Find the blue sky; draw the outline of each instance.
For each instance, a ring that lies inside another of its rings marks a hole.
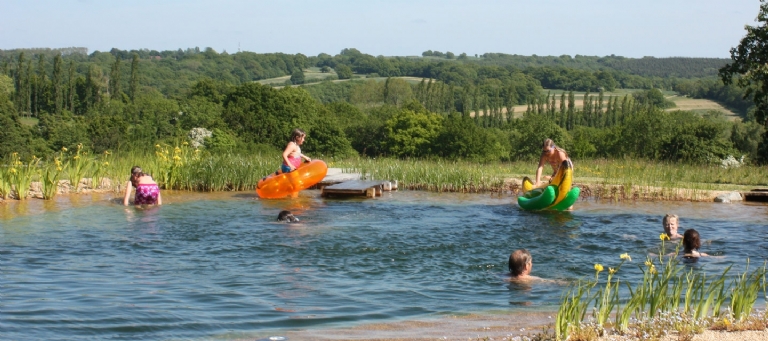
[[[575,1],[553,0],[496,1],[476,0],[328,0],[322,1],[300,0],[154,0],[1,0],[0,5],[0,49],[43,47],[87,47],[90,51],[107,51],[114,47],[125,50],[136,49],[172,50],[197,47],[232,53],[238,51],[300,53],[311,55],[322,53],[337,54],[344,48],[356,48],[364,53],[375,55],[419,55],[426,50],[473,54],[492,52],[526,55],[619,55],[629,57],[656,56],[715,57],[728,58],[730,48],[735,47],[745,34],[744,25],[754,25],[760,4],[758,0],[591,0]]]

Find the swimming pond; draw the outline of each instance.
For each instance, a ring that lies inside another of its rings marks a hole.
[[[679,213],[681,229],[696,228],[705,241],[702,251],[722,257],[704,259],[694,265],[698,270],[713,274],[734,263],[734,270],[742,270],[748,256],[753,264],[761,264],[768,254],[768,205],[657,202],[615,203],[579,202],[573,213],[536,213],[520,211],[511,195],[441,194],[411,191],[393,192],[376,199],[321,199],[316,191],[306,191],[297,199],[260,200],[250,193],[164,193],[164,207],[145,209],[125,208],[111,195],[68,196],[52,201],[11,202],[0,205],[0,339],[33,340],[124,339],[137,340],[256,338],[263,333],[377,322],[443,314],[531,310],[554,311],[567,282],[594,274],[593,263],[618,264],[620,253],[629,253],[635,262],[623,265],[622,274],[630,280],[641,277],[638,267],[648,253],[658,251],[662,216],[666,213]],[[509,252],[526,247],[534,257],[533,275],[557,281],[521,285],[505,281]],[[289,209],[302,220],[294,225],[274,222],[279,210]]]

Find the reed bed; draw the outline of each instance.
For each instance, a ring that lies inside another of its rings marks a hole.
[[[766,298],[766,263],[750,272],[748,259],[744,272],[728,280],[729,266],[719,275],[709,276],[692,268],[685,272],[677,259],[680,243],[672,255],[664,255],[664,241],[670,238],[665,234],[661,234],[662,245],[656,258],[646,256],[645,263],[638,265],[644,275],[639,283],[632,284],[624,280],[626,293],[620,294],[621,266],[632,259],[629,254],[621,254],[618,266],[609,267],[605,279],[600,274],[607,268],[600,264],[594,264],[595,278],[578,281],[563,295],[555,323],[555,339],[560,340],[572,339],[583,340],[593,340],[608,333],[643,339],[657,339],[674,331],[678,333],[678,339],[690,340],[694,334],[700,333],[705,328],[736,330],[764,330],[768,324],[768,316],[754,313],[754,307],[760,294]]]
[[[91,154],[80,146],[72,152],[64,149],[44,159],[20,160],[15,154],[8,158],[12,163],[0,168],[0,197],[22,199],[27,198],[23,190],[20,196],[16,188],[26,189],[32,181],[40,181],[43,194],[35,194],[48,200],[58,192],[78,192],[82,189],[122,190],[132,166],[138,165],[155,178],[163,189],[199,191],[238,191],[254,189],[260,178],[276,170],[281,162],[279,155],[212,154],[191,148],[185,141],[174,146],[157,143],[154,152],[133,152],[112,154],[108,151],[98,155]],[[735,168],[724,168],[718,165],[689,165],[626,159],[610,160],[576,160],[574,184],[582,188],[582,198],[617,200],[710,200],[709,191],[746,190],[756,186],[768,185],[768,173],[764,167],[746,165]],[[329,167],[341,168],[346,172],[360,173],[366,179],[397,180],[401,189],[443,192],[521,194],[520,179],[525,175],[534,176],[536,161],[499,162],[483,163],[458,160],[428,159],[359,158],[337,159],[326,159]],[[544,175],[550,172],[549,166],[545,166]]]

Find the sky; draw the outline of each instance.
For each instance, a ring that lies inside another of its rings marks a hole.
[[[146,49],[158,51],[210,47],[219,52],[249,51],[259,53],[279,52],[312,56],[324,53],[335,55],[345,48],[355,48],[369,55],[397,56],[418,55],[427,50],[473,55],[487,52],[542,56],[579,55],[600,56],[615,55],[636,58],[645,56],[664,57],[703,57],[730,58],[730,48],[737,46],[745,34],[744,25],[755,26],[760,4],[759,0],[522,0],[269,0],[0,0],[0,49],[86,47],[90,51]]]

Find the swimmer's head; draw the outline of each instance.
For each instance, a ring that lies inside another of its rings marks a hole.
[[[529,251],[525,249],[520,249],[513,252],[509,257],[509,269],[511,276],[517,277],[521,275],[526,274],[526,271],[530,271],[530,267],[532,267],[532,257]]]
[[[686,253],[699,249],[701,245],[700,236],[698,232],[694,229],[689,229],[684,232],[683,239],[683,246]]]
[[[278,214],[277,221],[284,222],[298,222],[299,220],[298,218],[293,215],[290,211],[284,210]]]
[[[665,233],[671,237],[678,234],[679,222],[678,215],[670,214],[666,214],[663,219],[663,225]]]

